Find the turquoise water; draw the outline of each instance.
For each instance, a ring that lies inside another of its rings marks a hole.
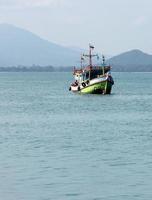
[[[69,92],[68,89],[72,78],[70,73],[0,73],[0,199],[3,200],[152,200],[152,73],[112,73],[116,83],[113,88],[112,95],[108,96],[92,95],[77,95]]]

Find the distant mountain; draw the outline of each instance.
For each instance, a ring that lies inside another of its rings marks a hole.
[[[109,63],[113,66],[113,70],[116,71],[152,71],[152,55],[147,54],[139,50],[132,50],[121,54],[117,56],[115,56],[109,59],[108,62]]]
[[[12,25],[6,24],[0,24],[0,65],[1,67],[17,65],[24,65],[28,66],[35,65],[45,65],[62,66],[66,66],[75,65],[77,61],[78,61],[80,56],[79,54],[80,53],[75,50],[68,48],[55,44],[43,39],[36,35],[30,32]]]
[[[61,46],[43,39],[36,35],[28,31],[9,24],[0,24],[0,66],[3,71],[3,67],[16,66],[46,66],[65,67],[79,65],[80,55],[84,50],[78,47],[67,47]],[[113,68],[113,71],[152,71],[152,55],[147,54],[139,50],[132,50],[110,58],[107,62],[111,64]]]

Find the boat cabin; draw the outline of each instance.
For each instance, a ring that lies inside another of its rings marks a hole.
[[[79,83],[84,82],[88,80],[91,80],[97,78],[104,77],[106,73],[110,71],[111,67],[109,66],[95,66],[91,67],[87,66],[87,67],[82,70],[83,69],[74,69],[74,74],[75,80],[79,82]]]

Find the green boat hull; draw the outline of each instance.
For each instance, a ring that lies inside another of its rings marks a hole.
[[[96,83],[92,85],[87,86],[83,88],[79,91],[81,94],[110,94],[111,92],[112,87],[112,83],[107,80],[105,81],[101,81],[103,82]]]

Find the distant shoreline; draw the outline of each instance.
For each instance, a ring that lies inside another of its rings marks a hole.
[[[61,67],[45,66],[27,66],[29,67],[23,66],[13,66],[11,67],[0,67],[0,72],[69,72],[73,71],[73,67]]]
[[[18,66],[4,67],[0,67],[0,72],[72,72],[74,68],[74,67],[69,66],[67,67],[61,67],[45,66],[37,66],[33,65],[35,66]],[[132,67],[130,66],[129,68],[125,66],[118,66],[118,65],[116,66],[112,65],[112,72],[152,72],[152,67],[150,66],[132,66]]]

